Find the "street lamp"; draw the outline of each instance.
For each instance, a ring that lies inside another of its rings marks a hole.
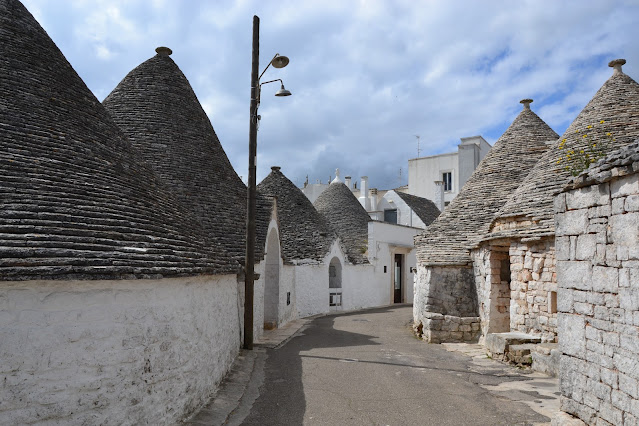
[[[274,96],[291,96],[290,91],[286,90],[281,79],[272,80],[260,84],[260,79],[271,65],[275,68],[283,68],[290,62],[287,57],[276,54],[259,76],[259,16],[253,16],[253,23],[252,61],[251,84],[250,122],[249,139],[249,170],[247,200],[246,254],[245,259],[245,294],[244,317],[244,349],[253,350],[253,321],[254,287],[254,268],[256,236],[255,226],[256,208],[256,173],[257,129],[260,118],[258,111],[262,85],[279,81],[281,86]]]

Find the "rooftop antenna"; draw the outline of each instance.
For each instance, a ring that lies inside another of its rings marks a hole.
[[[400,167],[399,170],[399,175],[398,177],[400,187],[402,184],[402,167]]]
[[[420,157],[421,152],[420,145],[420,135],[413,135],[416,137],[417,141],[417,157]]]

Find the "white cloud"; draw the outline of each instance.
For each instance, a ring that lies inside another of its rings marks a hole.
[[[239,175],[246,175],[252,15],[261,16],[260,51],[262,69],[275,52],[289,55],[292,63],[282,70],[269,70],[265,78],[282,78],[294,96],[279,100],[272,96],[277,87],[265,89],[260,112],[263,118],[259,136],[258,180],[267,175],[271,165],[279,165],[290,178],[326,179],[337,167],[368,175],[374,187],[393,186],[400,168],[416,155],[415,133],[421,135],[423,155],[454,150],[461,137],[479,134],[494,142],[520,110],[519,99],[534,97],[533,109],[560,134],[612,72],[605,66],[609,60],[622,56],[629,61],[624,70],[636,80],[639,76],[639,5],[635,2],[597,0],[577,3],[549,1],[388,1],[376,0],[348,1],[325,0],[265,2],[254,0],[212,2],[191,0],[187,2],[124,0],[74,1],[61,6],[58,1],[28,0],[27,5],[46,25],[47,31],[100,99],[131,69],[154,54],[153,47],[165,44],[174,50],[173,57],[192,84]]]

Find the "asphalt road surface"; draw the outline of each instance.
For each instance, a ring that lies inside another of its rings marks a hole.
[[[489,425],[534,425],[549,422],[549,418],[537,413],[524,403],[503,396],[516,391],[518,382],[534,380],[488,359],[490,367],[477,370],[472,364],[471,358],[461,353],[447,351],[442,345],[428,344],[415,338],[411,331],[409,322],[412,316],[412,306],[392,307],[319,317],[313,320],[294,337],[279,348],[268,350],[262,373],[263,382],[256,400],[246,410],[248,414],[240,423],[246,425]],[[485,386],[502,387],[512,390],[502,393],[488,391]],[[530,399],[540,398],[536,392],[530,392]]]

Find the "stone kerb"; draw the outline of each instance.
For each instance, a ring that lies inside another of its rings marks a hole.
[[[556,244],[558,291],[558,328],[561,357],[560,379],[562,396],[562,410],[579,418],[587,424],[639,425],[639,318],[639,173],[621,173],[613,168],[586,185],[569,187],[555,197]]]

